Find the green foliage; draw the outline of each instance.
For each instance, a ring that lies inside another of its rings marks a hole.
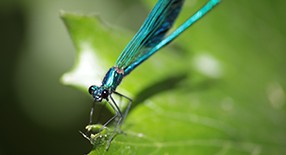
[[[168,47],[158,53],[124,79],[118,91],[133,97],[134,105],[122,127],[123,134],[118,134],[112,142],[107,153],[104,146],[95,146],[89,155],[104,154],[122,154],[126,155],[133,154],[187,154],[191,155],[208,154],[229,154],[233,155],[244,154],[261,154],[266,155],[273,154],[282,154],[286,152],[285,148],[286,142],[285,133],[286,129],[285,116],[285,79],[285,74],[281,72],[280,59],[275,59],[265,62],[272,55],[266,52],[259,55],[256,46],[243,40],[239,40],[236,36],[228,34],[229,28],[223,29],[220,22],[215,22],[215,16],[221,16],[225,14],[217,9],[192,28]],[[85,91],[92,84],[99,84],[106,71],[111,67],[131,36],[129,32],[108,27],[95,17],[73,14],[63,13],[62,16],[77,50],[77,62],[74,69],[70,72],[65,74],[62,79],[64,83],[74,86]],[[87,59],[81,59],[86,51],[91,52]],[[242,34],[248,32],[241,27]],[[262,45],[265,40],[258,40]],[[282,52],[277,55],[286,56]]]

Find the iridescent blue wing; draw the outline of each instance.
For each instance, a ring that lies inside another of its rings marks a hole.
[[[164,37],[169,29],[171,28],[181,9],[183,4],[184,0],[159,0],[153,9],[148,16],[139,30],[133,38],[125,48],[117,60],[115,66],[121,69],[125,69],[135,62],[141,59],[143,55],[148,55],[148,52],[164,39]],[[127,75],[131,71],[129,68]]]
[[[170,43],[172,41],[182,33],[188,28],[195,23],[205,15],[211,10],[218,4],[219,4],[220,0],[209,0],[205,5],[189,18],[181,25],[174,31],[167,36],[163,38],[160,42],[156,42],[156,44],[153,48],[148,50],[148,52],[141,52],[145,54],[144,55],[140,55],[140,57],[136,57],[135,61],[131,64],[125,68],[124,67],[124,72],[126,75],[128,74],[135,68],[163,47]]]

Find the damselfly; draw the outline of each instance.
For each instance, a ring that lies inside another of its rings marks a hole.
[[[114,66],[109,69],[104,78],[101,86],[97,86],[93,85],[89,87],[89,93],[93,96],[94,100],[94,104],[103,100],[105,100],[108,102],[115,112],[115,115],[102,126],[105,127],[109,123],[116,118],[118,118],[116,124],[115,130],[120,126],[125,118],[130,108],[131,102],[132,104],[132,99],[128,97],[117,92],[116,91],[117,86],[121,83],[122,79],[126,76],[138,66],[163,47],[170,43],[172,41],[198,20],[200,19],[215,6],[221,1],[219,0],[210,0],[200,9],[192,16],[186,20],[186,21],[170,34],[166,36],[167,32],[171,28],[173,24],[180,12],[184,2],[184,0],[159,0],[153,9],[148,16],[139,30],[125,48],[118,58]],[[120,96],[126,98],[129,102],[124,114],[121,111],[119,107],[112,96],[113,93]],[[90,114],[90,124],[92,124],[92,119],[94,108],[93,104]]]

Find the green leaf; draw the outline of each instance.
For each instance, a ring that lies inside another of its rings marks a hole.
[[[111,143],[109,150],[105,151],[105,144],[96,144],[89,155],[106,154],[126,155],[131,154],[187,154],[191,155],[208,154],[225,154],[236,155],[261,154],[265,155],[285,153],[286,140],[285,133],[286,129],[285,110],[285,74],[281,72],[282,68],[282,59],[268,59],[272,54],[267,51],[259,55],[256,51],[262,53],[260,48],[248,42],[243,42],[244,33],[249,33],[247,29],[242,26],[240,31],[236,34],[230,33],[228,28],[221,28],[223,25],[215,20],[233,20],[222,15],[226,14],[218,8],[192,28],[192,32],[187,32],[179,38],[167,48],[163,49],[124,79],[118,91],[132,97],[134,101],[132,109],[122,127],[123,134],[118,134]],[[77,61],[74,68],[63,76],[62,80],[64,84],[72,85],[86,92],[89,85],[95,84],[99,85],[105,73],[112,65],[130,38],[130,32],[112,28],[106,26],[96,17],[73,14],[63,13],[62,16],[77,50]],[[256,40],[259,45],[265,45],[264,40]],[[254,27],[248,27],[253,33],[259,30]],[[272,65],[266,64],[266,60],[272,61]],[[183,13],[182,18],[187,18],[189,15]],[[286,57],[283,52],[275,54]],[[231,9],[227,11],[234,13]],[[242,40],[237,39],[238,35]]]
[[[88,16],[70,13],[66,13],[62,11],[61,15],[74,43],[77,52],[76,55],[77,59],[74,68],[69,72],[64,74],[61,80],[64,84],[71,85],[77,87],[86,91],[88,87],[92,84],[100,84],[104,74],[109,67],[113,65],[112,63],[116,58],[116,53],[124,48],[124,42],[127,42],[127,36],[120,34],[120,31],[113,32],[114,30],[106,25],[103,25],[103,23],[98,16]]]

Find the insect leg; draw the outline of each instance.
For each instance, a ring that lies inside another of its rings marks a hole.
[[[115,115],[106,122],[103,126],[104,127],[105,127],[113,120],[120,115],[121,117],[121,114],[122,116],[121,111],[116,110],[118,109],[113,106],[117,104],[114,104],[109,101],[107,101],[112,108],[115,112]]]
[[[129,102],[125,111],[124,114],[122,122],[123,124],[123,122],[127,116],[128,113],[131,107],[132,103],[132,99],[124,95],[117,92],[114,92],[114,94],[118,95],[118,96],[126,98]]]
[[[91,110],[90,113],[90,118],[89,125],[93,124],[92,123],[93,116],[95,104],[95,100],[92,104]]]

